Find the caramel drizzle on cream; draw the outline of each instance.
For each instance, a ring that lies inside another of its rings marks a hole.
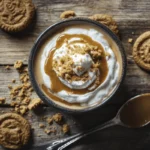
[[[91,39],[89,36],[81,34],[75,34],[71,35],[67,34],[64,34],[58,38],[56,42],[56,46],[51,50],[50,51],[45,63],[44,69],[46,74],[50,77],[51,83],[51,89],[47,90],[48,88],[46,86],[42,85],[42,88],[45,93],[49,95],[49,97],[55,100],[56,98],[56,96],[52,96],[52,92],[56,94],[61,91],[63,90],[68,92],[70,94],[85,94],[90,92],[94,90],[101,84],[102,84],[106,77],[108,72],[108,68],[107,63],[105,56],[105,53],[103,47],[97,42]],[[90,44],[91,45],[96,46],[101,49],[102,49],[104,58],[103,56],[101,59],[101,64],[99,70],[100,70],[100,74],[99,78],[100,80],[100,84],[95,87],[94,89],[90,90],[88,89],[94,85],[94,83],[91,84],[88,88],[84,89],[72,89],[68,87],[61,82],[53,69],[52,64],[54,52],[62,46],[66,40],[70,40],[72,38],[78,38],[82,39],[79,41],[83,42],[83,40]],[[57,100],[61,100],[60,98],[58,99],[57,97]],[[49,92],[51,94],[48,94],[48,90]]]

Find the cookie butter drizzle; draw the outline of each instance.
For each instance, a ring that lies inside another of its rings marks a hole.
[[[94,41],[89,37],[85,35],[81,34],[75,34],[71,35],[67,34],[64,34],[58,38],[56,42],[56,46],[51,50],[50,50],[49,54],[45,63],[44,69],[46,74],[50,77],[51,83],[51,89],[49,89],[44,85],[42,85],[42,88],[47,95],[51,98],[58,101],[64,102],[61,98],[59,98],[56,96],[54,96],[58,94],[57,93],[63,90],[67,91],[70,94],[85,94],[90,92],[96,89],[105,79],[107,75],[108,71],[107,62],[105,56],[105,54],[103,48],[98,42]],[[88,88],[82,89],[72,89],[68,87],[61,82],[56,74],[56,73],[53,69],[52,64],[53,56],[56,50],[61,47],[66,40],[70,40],[72,38],[76,38],[81,39],[77,41],[83,43],[83,38],[86,43],[90,43],[90,45],[95,46],[102,50],[102,56],[100,61],[101,63],[100,68],[99,66],[100,75],[98,76],[99,80],[99,84],[97,84],[94,88],[90,89],[95,83],[94,81]],[[65,105],[66,103],[70,104],[71,103],[65,102]]]

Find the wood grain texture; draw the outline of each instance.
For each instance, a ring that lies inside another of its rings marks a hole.
[[[101,123],[113,117],[116,113],[119,107],[129,98],[136,95],[141,93],[150,92],[150,74],[140,69],[134,62],[132,58],[132,44],[128,43],[128,38],[133,38],[134,42],[138,36],[142,33],[146,31],[150,30],[150,13],[149,9],[150,5],[150,0],[108,0],[110,1],[102,0],[72,0],[74,1],[66,0],[33,0],[37,8],[36,12],[37,12],[33,22],[29,28],[24,32],[20,34],[11,35],[0,30],[0,97],[6,97],[9,104],[10,102],[9,95],[8,84],[11,84],[11,79],[16,79],[18,85],[19,81],[18,79],[19,75],[15,69],[5,70],[5,66],[8,64],[12,66],[16,60],[24,60],[24,64],[27,65],[27,61],[29,53],[35,41],[41,32],[54,23],[60,20],[59,17],[61,13],[65,10],[74,10],[79,17],[86,17],[98,13],[106,13],[112,15],[117,22],[119,29],[120,33],[120,37],[125,49],[127,56],[128,63],[127,72],[126,78],[122,86],[120,91],[113,100],[109,102],[99,110],[94,111],[90,113],[76,116],[67,114],[64,113],[65,119],[71,126],[71,134],[73,134],[91,127]],[[113,127],[95,134],[73,145],[69,150],[116,150],[149,150],[150,132],[150,126],[140,129],[128,129],[121,127]],[[42,129],[39,129],[38,124],[42,122],[41,117],[42,115],[50,116],[59,110],[49,107],[45,109],[39,111],[31,112],[34,117],[25,116],[30,122],[35,129],[33,133],[33,141],[34,145],[38,145],[64,136],[60,131],[60,127],[58,127],[58,132],[55,136],[54,134],[48,136],[44,133]],[[9,112],[11,108],[5,107],[0,107],[0,111]],[[26,149],[37,150],[36,146]],[[0,150],[4,150],[1,147]],[[32,95],[35,97],[37,95]]]

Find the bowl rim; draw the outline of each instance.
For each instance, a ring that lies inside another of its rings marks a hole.
[[[108,28],[104,25],[96,21],[92,20],[88,18],[76,17],[77,18],[73,18],[65,20],[60,21],[50,26],[44,31],[41,33],[35,42],[30,52],[28,62],[28,67],[30,80],[33,87],[36,93],[41,99],[43,101],[49,106],[52,106],[61,110],[68,113],[74,113],[79,114],[84,112],[88,112],[94,110],[95,110],[101,107],[105,104],[112,99],[119,90],[119,89],[122,84],[126,74],[127,61],[125,51],[121,42],[117,36]],[[73,21],[81,21],[87,23],[93,24],[99,28],[100,28],[110,36],[114,41],[118,47],[119,50],[121,55],[122,61],[122,71],[119,83],[117,85],[110,95],[103,101],[97,105],[91,106],[93,107],[89,107],[82,109],[70,109],[66,107],[61,106],[46,96],[43,91],[39,88],[38,84],[34,75],[34,66],[33,62],[35,57],[36,52],[38,48],[39,42],[41,42],[40,39],[46,35],[44,34],[46,34],[55,27],[61,25],[61,24],[65,24]]]

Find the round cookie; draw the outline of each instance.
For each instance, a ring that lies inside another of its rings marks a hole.
[[[103,24],[111,30],[116,34],[118,34],[118,28],[116,23],[113,19],[112,16],[105,14],[96,14],[90,17],[89,18],[93,20],[97,21]]]
[[[150,31],[149,31],[147,32],[146,32],[139,36],[135,42],[133,46],[133,57],[136,63],[142,68],[148,71],[150,71]]]
[[[16,32],[20,31],[24,29],[28,26],[32,19],[34,15],[35,9],[34,4],[33,6],[32,0],[0,0],[0,28],[8,32]]]
[[[19,149],[26,144],[27,144],[28,141],[30,136],[30,126],[29,122],[19,115],[14,113],[5,113],[7,114],[0,115],[0,145],[1,145],[6,148],[13,149]]]

